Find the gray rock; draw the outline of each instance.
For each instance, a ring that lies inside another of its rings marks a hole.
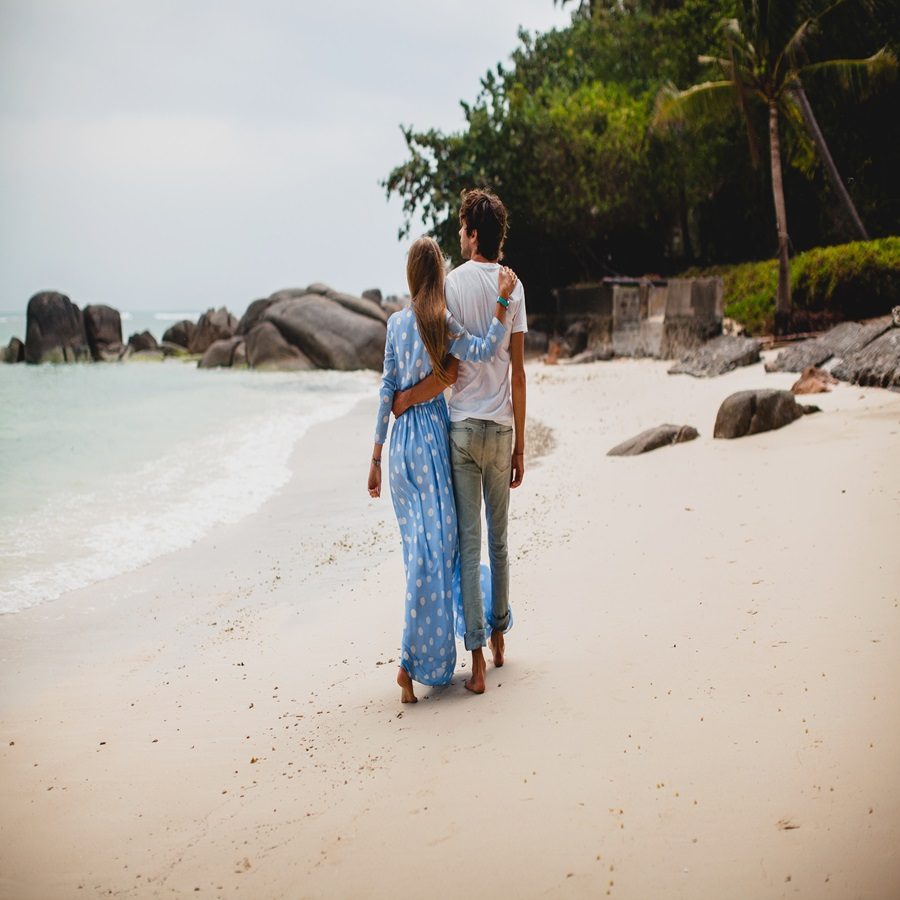
[[[775,360],[766,364],[766,372],[801,372],[811,366],[820,366],[832,357],[844,358],[858,352],[886,331],[892,325],[889,317],[866,323],[844,322],[839,324],[821,336],[798,343],[786,348],[779,353]]]
[[[375,303],[380,307],[383,302],[383,296],[381,290],[377,288],[364,290],[362,293],[362,298],[369,300]]]
[[[893,327],[900,327],[900,306],[896,306],[892,308],[891,315]]]
[[[547,332],[535,329],[530,329],[525,333],[524,340],[524,347],[526,355],[537,355],[546,353],[549,345],[549,336]]]
[[[202,358],[198,363],[198,368],[231,367],[236,347],[245,340],[238,335],[214,341],[205,351]]]
[[[248,364],[247,359],[247,350],[245,340],[241,340],[235,348],[232,357],[232,368],[246,368]]]
[[[781,428],[808,413],[820,411],[817,407],[799,405],[791,392],[771,389],[739,391],[728,397],[721,405],[717,415],[714,430],[714,437],[730,439]]]
[[[25,361],[25,344],[18,338],[13,336],[10,340],[6,348],[0,351],[0,356],[2,356],[2,361],[6,363],[17,363]]]
[[[331,290],[325,296],[344,306],[347,309],[360,315],[364,315],[386,324],[388,316],[381,308],[359,297],[341,292]]]
[[[303,352],[317,367],[344,370],[366,368],[378,370],[382,368],[386,330],[385,322],[368,315],[358,315],[341,303],[322,295],[313,294],[277,301],[264,312],[264,320],[273,322],[288,341]]]
[[[83,314],[85,331],[89,347],[94,360],[118,359],[123,352],[121,317],[117,310],[107,305],[93,304],[85,307]]]
[[[304,294],[315,294],[326,295],[333,291],[331,287],[323,283],[313,283],[301,292]]]
[[[559,358],[558,363],[562,365],[571,365],[591,363],[599,361],[608,361],[614,358],[614,353],[611,347],[607,346],[601,346],[594,349],[588,349],[569,358]]]
[[[247,361],[251,367],[259,369],[288,370],[300,370],[316,368],[311,360],[296,347],[287,342],[275,324],[270,321],[264,321],[255,326],[246,336],[246,351]]]
[[[710,377],[722,375],[741,366],[752,365],[760,360],[761,342],[752,338],[727,335],[721,335],[703,344],[695,350],[689,352],[676,364],[668,370],[669,374],[687,374],[697,377]]]
[[[195,333],[197,328],[196,323],[186,319],[177,322],[165,331],[162,339],[164,343],[169,343],[179,345],[187,349],[190,345],[191,340]]]
[[[29,301],[27,309],[25,349],[25,361],[29,363],[91,361],[91,356],[81,310],[66,296],[57,292],[42,292],[33,296]]]
[[[157,340],[148,330],[138,333],[133,333],[128,340],[128,345],[135,352],[150,350],[158,350],[159,346]]]
[[[900,389],[900,328],[892,328],[858,351],[848,355],[830,371],[838,379],[855,384],[895,389]]]
[[[261,321],[265,310],[275,302],[278,302],[272,297],[255,300],[248,307],[239,322],[235,333],[239,335],[246,335]]]
[[[209,309],[199,319],[195,330],[187,347],[192,354],[203,354],[214,342],[232,337],[237,329],[238,321],[225,307],[221,307],[217,310]]]
[[[588,323],[582,320],[576,320],[569,325],[563,336],[563,341],[564,349],[569,356],[575,356],[587,350],[590,333],[590,328]]]
[[[182,345],[164,340],[158,345],[165,357],[184,357],[189,355],[186,347]]]
[[[696,439],[699,435],[698,431],[690,425],[678,426],[666,424],[653,428],[649,429],[619,444],[608,451],[607,456],[634,456],[654,450],[658,448]]]

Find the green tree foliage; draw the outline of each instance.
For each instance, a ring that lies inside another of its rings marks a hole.
[[[693,128],[654,132],[650,126],[659,89],[666,84],[689,85],[702,79],[701,53],[728,50],[717,26],[735,13],[735,0],[597,1],[576,5],[570,27],[534,36],[522,33],[509,65],[487,72],[475,101],[463,104],[466,125],[458,134],[404,127],[409,158],[390,173],[383,186],[403,200],[406,233],[422,219],[451,257],[458,257],[457,215],[461,190],[484,185],[496,190],[510,209],[510,233],[505,256],[526,282],[536,309],[552,287],[611,274],[672,273],[691,265],[759,258],[774,254],[770,187],[766,167],[753,168],[745,128],[737,112],[724,119],[711,113],[694,119]],[[840,218],[821,214],[823,184],[805,146],[787,137],[787,158],[798,166],[785,171],[785,191],[792,205],[792,239],[807,247],[841,235]],[[878,141],[865,150],[829,134],[831,109],[821,113],[815,86],[807,87],[842,173],[881,181],[890,151]],[[872,233],[896,230],[897,216],[887,221],[866,220]],[[881,33],[858,39],[868,52],[877,48]],[[874,194],[860,202],[864,217],[879,202]],[[753,124],[765,135],[765,116]]]
[[[793,125],[795,142],[800,151],[801,165],[811,169],[813,137],[820,139],[820,155],[831,168],[837,188],[857,228],[867,237],[850,198],[834,168],[827,142],[823,141],[802,86],[802,78],[831,75],[845,85],[867,80],[879,71],[895,69],[896,61],[885,48],[864,59],[824,59],[810,55],[829,13],[849,3],[845,0],[740,0],[737,17],[722,21],[721,30],[726,49],[724,55],[702,56],[701,62],[715,68],[715,80],[706,80],[680,92],[671,84],[660,91],[654,123],[705,121],[710,116],[728,116],[736,105],[746,126],[751,152],[756,162],[759,154],[752,104],[764,106],[767,115],[770,167],[778,243],[779,273],[777,289],[776,330],[789,327],[791,309],[788,230],[782,166],[782,133],[785,124]]]

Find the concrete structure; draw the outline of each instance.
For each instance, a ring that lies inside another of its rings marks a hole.
[[[550,324],[551,331],[563,337],[576,334],[580,342],[586,332],[586,347],[577,342],[574,351],[610,351],[619,356],[666,358],[679,358],[705,341],[722,333],[723,307],[723,284],[720,278],[655,280],[615,278],[596,283],[572,286],[554,291],[555,307]]]

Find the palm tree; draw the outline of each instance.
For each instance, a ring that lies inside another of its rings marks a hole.
[[[834,164],[803,89],[800,77],[833,74],[846,86],[885,67],[896,67],[896,59],[884,49],[866,59],[833,59],[812,61],[808,53],[825,17],[848,0],[835,0],[829,3],[794,0],[741,0],[738,17],[724,21],[721,25],[727,56],[700,56],[699,61],[717,68],[720,78],[695,85],[681,92],[668,85],[658,96],[654,123],[661,127],[676,121],[690,122],[737,106],[745,122],[753,161],[758,162],[758,152],[751,116],[751,104],[762,103],[767,108],[772,189],[777,230],[779,270],[775,320],[776,333],[784,333],[790,323],[791,307],[788,258],[789,242],[781,163],[780,117],[791,123],[805,144],[813,137],[838,194],[849,208],[860,231],[866,233]]]

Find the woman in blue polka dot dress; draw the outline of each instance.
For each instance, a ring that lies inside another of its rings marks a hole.
[[[388,463],[391,495],[402,538],[406,574],[405,617],[398,681],[402,702],[416,702],[413,680],[426,685],[447,684],[453,676],[456,660],[455,619],[461,617],[457,523],[449,451],[449,416],[443,393],[432,400],[412,407],[396,420],[392,430]],[[388,320],[383,375],[374,446],[368,481],[370,497],[381,496],[381,458],[395,392],[409,388],[433,372],[447,386],[455,381],[457,360],[478,361],[493,358],[504,334],[506,306],[516,278],[509,268],[500,268],[496,315],[485,337],[469,335],[447,310],[444,297],[444,258],[435,240],[425,237],[415,241],[408,254],[407,275],[412,305],[392,315]]]

